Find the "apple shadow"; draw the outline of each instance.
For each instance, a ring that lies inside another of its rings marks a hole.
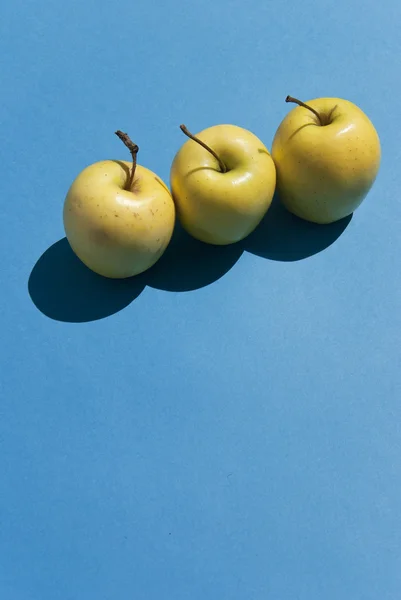
[[[142,292],[146,286],[172,292],[187,292],[196,290],[211,284],[223,276],[237,262],[244,249],[239,245],[221,247],[204,244],[189,236],[177,222],[172,239],[164,254],[154,266],[146,272],[131,278],[120,280],[109,279],[96,274],[86,267],[73,252],[66,238],[61,239],[46,250],[33,267],[28,280],[28,290],[33,303],[43,314],[52,319],[64,322],[79,323],[94,321],[113,315],[131,304]]]
[[[214,246],[198,241],[185,232],[177,219],[172,239],[164,254],[150,270],[137,276],[121,280],[114,280],[99,276],[86,267],[73,252],[66,238],[61,239],[46,250],[33,267],[28,280],[28,291],[35,306],[45,315],[54,320],[79,323],[94,321],[110,316],[124,309],[138,297],[146,287],[172,292],[191,292],[211,284],[223,277],[236,263],[244,251],[275,261],[298,261],[322,251],[337,240],[351,221],[352,215],[329,225],[320,225],[305,221],[289,213],[283,206],[276,195],[268,212],[256,230],[241,242],[225,246]]]
[[[218,246],[207,244],[195,239],[186,232],[177,220],[172,240],[161,258],[148,272],[146,277],[148,286],[161,290],[173,292],[186,292],[193,291],[212,284],[226,274],[235,264],[243,253],[244,248],[240,243],[224,246]]]
[[[246,251],[270,260],[287,262],[301,260],[318,253],[330,246],[339,238],[351,221],[352,215],[333,223],[325,225],[312,223],[297,217],[288,211],[280,201],[278,195],[275,193],[272,204],[266,215],[255,231],[244,240],[244,247]]]
[[[96,274],[86,267],[77,257],[72,250],[66,238],[63,238],[47,249],[38,260],[31,271],[28,283],[28,290],[31,298],[36,307],[49,318],[60,321],[81,323],[98,320],[111,315],[121,310],[130,304],[142,291],[145,285],[142,279],[130,280],[112,280]]]

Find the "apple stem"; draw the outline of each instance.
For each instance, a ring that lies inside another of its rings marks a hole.
[[[126,186],[126,190],[131,191],[134,180],[137,163],[137,154],[139,150],[138,145],[134,144],[130,138],[127,133],[117,130],[115,133],[130,151],[132,158],[132,162],[133,162],[128,180]]]
[[[315,109],[299,100],[293,97],[289,96],[287,96],[285,101],[288,103],[289,102],[295,103],[302,107],[303,107],[311,111],[318,119],[321,126],[323,126],[323,122],[321,116]]]
[[[220,169],[222,173],[226,173],[227,172],[227,168],[223,161],[221,159],[213,149],[212,149],[206,144],[198,138],[189,132],[185,125],[181,124],[180,128],[185,135],[202,146],[203,147],[210,153],[214,156],[217,161],[218,161]]]

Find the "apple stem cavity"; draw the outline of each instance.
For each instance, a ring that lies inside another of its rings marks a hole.
[[[227,168],[223,161],[221,159],[213,149],[212,149],[206,144],[198,138],[189,132],[186,126],[182,124],[180,126],[181,131],[188,137],[199,144],[215,157],[214,158],[218,161],[220,169],[222,173],[226,173],[227,172]]]
[[[315,109],[301,101],[293,97],[288,95],[285,100],[287,103],[291,102],[296,104],[309,110],[317,117],[321,126],[323,126],[324,125],[323,120],[321,116]]]
[[[115,133],[130,151],[132,158],[132,165],[125,189],[128,191],[132,191],[132,188],[134,180],[137,163],[137,154],[139,150],[138,145],[134,144],[130,138],[127,133],[117,130]]]

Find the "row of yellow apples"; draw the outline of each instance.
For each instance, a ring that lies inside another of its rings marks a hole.
[[[181,129],[189,138],[178,151],[172,163],[170,177],[171,191],[155,173],[136,163],[138,148],[124,132],[116,132],[131,152],[132,162],[107,160],[95,163],[84,169],[73,182],[65,199],[63,216],[66,236],[74,252],[90,269],[103,276],[113,278],[131,277],[148,269],[162,256],[172,237],[176,215],[187,232],[203,242],[218,245],[235,243],[245,238],[256,228],[269,209],[276,187],[281,200],[288,210],[304,219],[323,224],[339,220],[352,213],[360,204],[372,186],[379,170],[381,154],[379,137],[371,121],[361,109],[349,101],[337,98],[321,98],[305,103],[288,96],[286,101],[297,104],[282,121],[274,137],[271,155],[263,143],[251,132],[235,125],[219,125],[208,128],[194,136],[182,124]]]

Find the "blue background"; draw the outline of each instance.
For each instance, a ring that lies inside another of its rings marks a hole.
[[[355,0],[290,2],[207,0],[197,3],[176,1],[15,0],[4,5],[0,25],[1,85],[1,238],[0,598],[6,600],[244,600],[339,600],[399,600],[401,592],[401,390],[400,181],[401,3]],[[382,168],[373,190],[351,219],[323,228],[290,217],[276,202],[265,221],[244,244],[216,250],[191,240],[178,229],[164,258],[148,273],[129,282],[111,282],[91,274],[72,254],[63,238],[62,207],[70,183],[87,164],[106,158],[128,158],[114,130],[127,130],[140,147],[139,161],[168,182],[171,160],[184,140],[178,126],[183,122],[194,132],[218,123],[233,123],[254,131],[270,148],[275,129],[289,109],[284,100],[288,93],[306,100],[321,96],[339,96],[357,103],[373,120],[382,141]]]

